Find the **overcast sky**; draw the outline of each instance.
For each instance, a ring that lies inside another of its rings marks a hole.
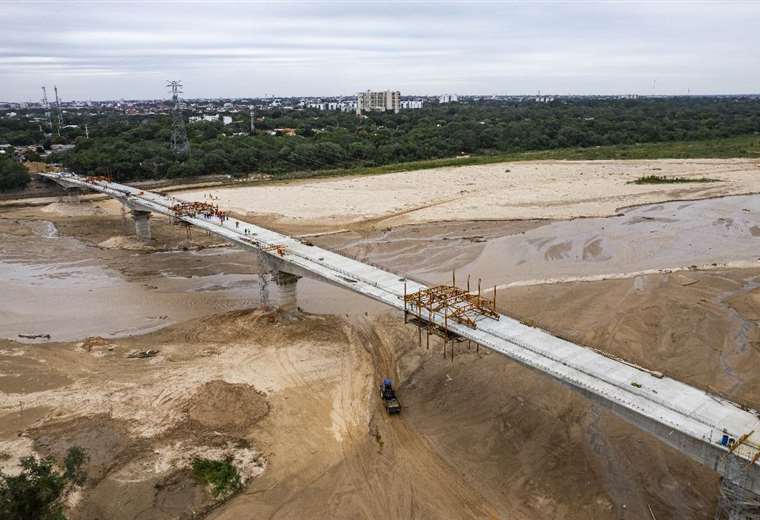
[[[63,100],[80,99],[156,98],[166,96],[165,80],[182,79],[186,97],[309,96],[352,94],[363,89],[400,89],[403,95],[548,93],[571,94],[616,93],[665,94],[760,93],[760,0],[701,2],[652,1],[620,2],[393,2],[389,0],[360,2],[319,1],[303,2],[159,2],[69,1],[45,2],[0,0],[0,101],[39,100],[41,85],[57,85]]]

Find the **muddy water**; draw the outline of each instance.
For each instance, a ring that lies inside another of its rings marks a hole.
[[[0,337],[28,341],[18,335],[50,334],[50,341],[67,341],[96,335],[114,337],[146,332],[180,321],[221,311],[258,305],[260,298],[258,275],[246,274],[195,276],[191,274],[177,275],[168,269],[150,277],[127,277],[117,270],[104,265],[98,248],[89,246],[73,238],[59,236],[51,223],[36,221],[19,221],[12,233],[0,233],[0,295]],[[143,261],[142,255],[122,251],[126,264]],[[226,250],[216,254],[223,257]]]
[[[749,263],[760,265],[760,237],[752,230],[760,224],[760,196],[745,196],[690,202],[675,202],[631,209],[622,216],[603,219],[586,219],[553,223],[517,237],[506,237],[489,243],[477,260],[467,266],[466,271],[498,283],[557,280],[611,276],[693,266],[700,267]]]
[[[505,235],[476,241],[453,240],[444,234],[427,236],[426,256],[419,255],[420,235],[390,237],[385,234],[361,237],[345,245],[344,250],[397,270],[428,283],[450,280],[454,268],[461,284],[470,274],[473,285],[482,277],[484,286],[533,283],[625,276],[667,269],[697,267],[760,265],[760,196],[740,196],[703,201],[666,203],[630,209],[621,216],[553,222],[520,232],[509,232],[511,223],[504,223]]]
[[[277,286],[255,266],[255,255],[230,248],[150,253],[112,252],[107,262],[103,251],[71,237],[60,237],[51,223],[21,220],[12,232],[0,226],[0,295],[0,336],[20,340],[19,334],[51,334],[51,341],[67,341],[95,335],[109,337],[142,333],[180,321],[233,309],[254,307],[264,303],[274,305],[289,303],[308,312],[337,314],[384,312],[384,306],[357,295],[313,280],[301,279],[296,286]],[[461,285],[469,274],[474,288],[477,277],[486,286],[620,276],[663,269],[743,263],[756,265],[760,256],[760,196],[741,196],[702,201],[668,203],[630,209],[623,216],[555,222],[527,222],[435,224],[364,233],[346,233],[313,240],[319,245],[429,283],[448,281],[454,268]]]

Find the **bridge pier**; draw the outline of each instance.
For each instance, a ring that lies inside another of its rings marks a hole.
[[[150,211],[132,210],[132,215],[134,219],[136,236],[140,240],[144,242],[149,242],[151,239],[151,234],[150,219],[151,213]]]
[[[262,277],[264,281],[262,285],[262,304],[267,305],[271,305],[288,312],[293,311],[297,309],[297,282],[301,277],[281,271],[276,271],[273,273]]]
[[[64,187],[65,191],[64,201],[71,203],[79,203],[81,194],[82,194],[82,190],[78,187]]]

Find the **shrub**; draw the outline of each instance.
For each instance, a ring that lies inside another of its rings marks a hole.
[[[672,177],[653,175],[649,175],[640,177],[630,183],[637,184],[656,184],[679,183],[702,183],[719,182],[721,180],[702,177],[698,178],[676,177]]]
[[[229,457],[224,460],[215,460],[195,457],[192,462],[192,472],[195,478],[210,485],[216,497],[224,497],[234,493],[241,489],[242,485],[241,479],[238,471],[232,463],[232,458]]]
[[[55,466],[55,461],[51,456],[41,459],[31,456],[22,458],[20,462],[22,470],[18,476],[5,475],[0,471],[0,520],[65,520],[63,501],[73,485],[81,485],[85,482],[86,476],[83,467],[87,459],[86,453],[80,447],[71,447],[68,452],[64,462],[64,471],[60,472]]]

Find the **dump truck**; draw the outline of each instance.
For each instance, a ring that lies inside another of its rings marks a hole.
[[[400,413],[401,407],[394,390],[392,386],[392,381],[386,377],[380,387],[380,396],[389,415]]]

